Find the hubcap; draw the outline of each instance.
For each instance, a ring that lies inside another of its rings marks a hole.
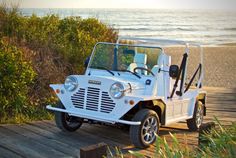
[[[157,131],[158,129],[157,121],[156,117],[152,116],[148,116],[150,117],[146,118],[142,126],[141,133],[142,139],[146,144],[150,144],[155,140]]]
[[[198,106],[197,112],[196,115],[196,123],[197,127],[200,127],[201,123],[202,125],[203,119],[203,110],[202,106]]]

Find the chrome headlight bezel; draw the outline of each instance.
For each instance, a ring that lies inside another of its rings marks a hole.
[[[109,91],[111,96],[116,99],[119,99],[123,97],[124,95],[124,88],[123,84],[119,82],[115,82],[115,83],[111,85],[110,90],[111,91]]]
[[[77,81],[76,77],[70,76],[68,76],[65,81],[64,83],[64,87],[66,90],[67,91],[71,92],[75,90],[78,86],[78,79]]]

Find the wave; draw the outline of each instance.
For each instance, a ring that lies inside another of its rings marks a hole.
[[[170,31],[168,32],[175,31],[188,31],[186,32],[193,31],[200,31],[199,29],[189,28],[184,28],[176,27],[178,28],[172,27],[167,27],[163,28],[165,27],[160,28],[156,28],[142,27],[138,28],[132,27],[121,27],[123,26],[117,28],[122,31],[146,31],[144,32],[148,31],[152,32],[153,31],[162,31],[160,32],[166,31]]]
[[[48,14],[56,14],[63,18],[70,16],[79,16],[82,18],[94,17],[111,26],[115,29],[119,29],[119,35],[129,35],[145,37],[157,37],[174,38],[182,40],[187,39],[193,41],[205,43],[212,43],[222,41],[231,43],[232,42],[236,42],[236,14],[232,14],[210,12],[185,10],[159,10],[137,9],[54,9],[50,8],[46,9],[39,9],[35,8],[33,9],[21,9],[22,14],[30,16],[33,13],[40,16],[44,16]]]
[[[236,31],[236,27],[232,28],[225,28],[222,30],[232,31]]]

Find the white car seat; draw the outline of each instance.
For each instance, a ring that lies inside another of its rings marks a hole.
[[[157,87],[158,87],[157,91],[157,95],[159,96],[163,96],[167,97],[169,95],[170,87],[170,82],[171,78],[169,76],[169,72],[168,74],[170,63],[171,65],[171,57],[165,54],[161,54],[158,58],[157,63],[157,65],[154,65],[151,71],[157,76]]]
[[[169,59],[170,57],[165,54],[161,54],[158,58],[157,63],[157,65],[154,65],[151,71],[156,75],[159,73],[159,69],[163,69],[165,66],[169,66],[169,62],[170,64]]]
[[[135,71],[133,70],[137,67],[142,67],[147,69],[148,68],[146,64],[147,60],[147,55],[145,54],[140,53],[136,53],[134,57],[134,63],[131,63],[128,68],[128,70],[132,71],[133,72]],[[147,75],[147,71],[137,70],[137,73],[144,75]]]

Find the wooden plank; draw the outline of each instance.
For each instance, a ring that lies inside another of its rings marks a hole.
[[[19,153],[18,153],[15,151],[11,149],[10,150],[10,146],[2,143],[0,141],[0,157],[3,158],[24,158],[24,155],[22,155]]]
[[[90,134],[95,135],[95,134],[100,137],[102,138],[112,140],[110,141],[115,142],[120,145],[118,146],[120,147],[124,147],[125,145],[129,145],[130,143],[129,139],[129,135],[128,131],[123,130],[115,128],[114,128],[111,126],[105,126],[95,125],[96,129],[95,131],[93,125],[89,125],[91,126],[86,126],[83,130]],[[124,141],[125,140],[127,141]]]
[[[75,132],[69,132],[68,134],[72,136],[70,137],[77,138],[78,138],[77,141],[84,142],[89,142],[89,144],[82,144],[79,146],[86,146],[99,143],[100,142],[104,142],[110,145],[122,146],[123,145],[118,142],[114,142],[114,141],[110,139],[112,135],[113,136],[115,135],[111,134],[108,135],[109,137],[106,136],[102,137],[99,135],[102,134],[98,132],[98,126],[95,125],[83,124],[80,129]],[[56,130],[62,133],[65,133],[63,132],[55,126],[54,122],[50,124],[44,122],[40,122],[36,124],[32,124],[41,127],[43,127],[50,131],[54,132]],[[91,127],[93,129],[89,130],[86,130],[87,127]],[[103,130],[102,133],[103,133],[107,130]],[[110,129],[111,131],[111,128]]]
[[[56,150],[48,148],[48,147],[30,139],[17,134],[17,133],[11,131],[4,127],[1,127],[0,130],[1,144],[8,143],[6,144],[10,145],[10,149],[11,149],[18,152],[16,153],[23,153],[21,154],[26,156],[24,157],[37,157],[41,158],[45,157],[49,157],[49,155],[53,155],[56,157],[65,157],[66,155]]]
[[[60,142],[63,142],[72,146],[85,146],[90,145],[95,143],[91,141],[86,139],[88,137],[85,135],[82,134],[84,133],[79,134],[76,132],[64,132],[59,129],[56,127],[47,128],[47,127],[40,124],[40,122],[36,122],[38,123],[30,124],[26,124],[22,127],[24,128],[38,134],[42,136],[47,137],[50,139],[55,139]],[[91,137],[93,137],[92,135]],[[79,130],[78,131],[79,133]]]
[[[37,134],[31,131],[27,130],[21,126],[18,126],[17,128],[14,126],[6,126],[6,128],[10,130],[15,132],[21,136],[26,137],[35,141],[36,142],[40,143],[48,147],[63,153],[66,155],[72,156],[76,157],[77,156],[80,154],[79,149],[71,145],[67,144],[63,142],[61,142],[56,139],[50,139]]]

